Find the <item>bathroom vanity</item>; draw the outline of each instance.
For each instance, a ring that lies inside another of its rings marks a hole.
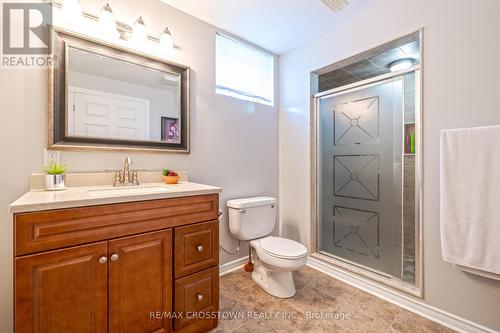
[[[59,192],[32,190],[12,204],[14,239],[14,283],[15,329],[16,333],[27,332],[205,332],[217,327],[217,317],[213,315],[198,319],[194,313],[215,314],[219,308],[218,229],[219,199],[220,188],[187,182],[176,185],[149,184],[133,188],[78,187]]]

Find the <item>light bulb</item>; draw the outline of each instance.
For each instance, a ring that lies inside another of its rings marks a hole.
[[[168,27],[166,27],[160,38],[160,44],[163,50],[170,50],[174,48],[173,39]]]
[[[402,71],[400,70],[405,70],[412,67],[414,65],[415,61],[413,58],[406,58],[402,59],[399,59],[390,63],[388,66],[391,72]]]
[[[133,26],[132,33],[132,37],[131,39],[136,42],[144,42],[147,38],[147,33],[145,24],[141,16],[135,22]]]
[[[100,14],[99,15],[99,23],[101,31],[104,34],[114,38],[118,38],[119,36],[119,32],[117,31],[116,24],[116,20],[109,4],[106,4],[101,10]]]
[[[81,23],[82,19],[82,9],[79,0],[64,0],[62,7],[63,16],[65,20],[73,24]]]

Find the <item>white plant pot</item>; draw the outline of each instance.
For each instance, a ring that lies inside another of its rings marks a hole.
[[[61,190],[65,189],[65,174],[58,174],[56,175],[46,175],[45,178],[45,189],[50,191],[57,190]]]

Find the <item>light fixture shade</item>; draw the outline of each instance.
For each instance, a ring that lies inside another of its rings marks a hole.
[[[106,4],[101,10],[99,16],[99,23],[101,31],[104,34],[111,37],[118,38],[119,36],[119,32],[117,31],[116,20],[109,4]]]
[[[321,0],[322,2],[332,10],[335,12],[339,11],[340,10],[345,6],[349,4],[350,3],[346,0]]]
[[[64,0],[62,7],[63,16],[65,20],[73,24],[80,23],[82,20],[82,9],[80,4],[80,0]]]
[[[160,44],[162,48],[162,49],[169,50],[173,49],[174,48],[173,39],[168,27],[166,27],[162,34],[160,38]]]
[[[135,22],[132,29],[132,37],[131,39],[136,42],[142,42],[146,41],[147,37],[147,30],[144,22],[141,16]]]
[[[391,72],[394,72],[407,69],[412,67],[415,63],[415,59],[411,58],[402,58],[404,59],[399,59],[394,61],[390,63],[389,64],[388,66]]]

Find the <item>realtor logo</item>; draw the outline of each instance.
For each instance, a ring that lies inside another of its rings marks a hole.
[[[53,16],[52,13],[52,7],[50,3],[8,2],[10,3],[3,3],[2,26],[3,30],[2,39],[2,49],[3,51],[0,68],[10,67],[27,68],[47,68],[54,64],[55,57],[50,54],[50,36]]]
[[[50,26],[52,23],[52,8],[50,4],[46,3],[3,3],[3,55],[18,55],[35,54],[44,55],[49,54],[49,42]]]

